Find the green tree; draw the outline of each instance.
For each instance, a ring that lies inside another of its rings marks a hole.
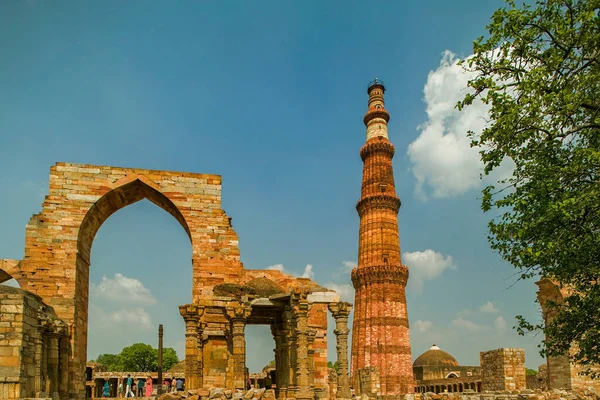
[[[469,132],[473,145],[479,148],[486,176],[508,159],[515,164],[512,176],[484,189],[481,209],[497,214],[489,223],[489,240],[493,249],[518,269],[520,279],[543,276],[570,288],[572,292],[562,305],[553,305],[558,316],[550,324],[530,323],[519,316],[519,333],[542,329],[546,337],[540,349],[543,355],[569,354],[573,361],[585,367],[600,363],[600,352],[597,345],[600,341],[600,262],[600,15],[600,0],[538,0],[532,5],[517,6],[513,0],[508,0],[505,7],[496,11],[487,27],[489,35],[474,42],[474,55],[462,63],[475,74],[468,84],[472,90],[457,106],[460,110],[479,99],[490,106],[489,123],[482,132]]]
[[[137,343],[130,346],[123,348],[119,355],[111,354],[102,354],[98,356],[96,362],[105,366],[107,371],[114,372],[130,371],[135,372],[154,372],[158,370],[158,350],[147,344]],[[179,362],[178,356],[173,348],[163,348],[163,371],[167,371]]]
[[[166,371],[170,369],[176,364],[180,361],[179,360],[175,350],[172,348],[163,348],[163,371]],[[154,350],[156,351],[157,359],[157,366],[155,371],[159,370],[158,369],[158,350]]]
[[[526,375],[529,376],[533,376],[538,374],[538,371],[528,368],[526,368]]]
[[[123,371],[120,368],[120,356],[115,354],[100,354],[95,362],[104,366],[107,371]]]
[[[120,354],[121,364],[124,371],[148,372],[157,370],[157,351],[148,344],[141,343],[137,343],[123,349]]]

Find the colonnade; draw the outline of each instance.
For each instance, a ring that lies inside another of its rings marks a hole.
[[[318,368],[315,361],[318,330],[327,327],[317,327],[309,322],[309,311],[314,304],[326,304],[336,322],[335,330],[338,361],[337,398],[351,399],[348,370],[348,317],[353,305],[348,303],[330,300],[331,296],[312,297],[307,293],[291,293],[278,301],[265,299],[260,303],[245,302],[230,302],[218,304],[191,304],[180,306],[180,312],[186,324],[186,362],[185,371],[188,388],[207,388],[211,386],[219,386],[235,390],[246,390],[248,378],[246,359],[245,326],[249,324],[261,324],[268,320],[275,343],[274,353],[276,368],[275,385],[277,398],[282,399],[293,398],[311,400],[315,397],[329,397],[327,393],[315,383],[315,375],[320,367],[325,371],[319,371],[326,377],[326,359]],[[208,361],[203,358],[205,346],[210,346],[210,352],[225,352],[227,358],[224,362],[225,368],[214,360]],[[222,368],[220,375],[213,372],[218,368]],[[205,366],[205,361],[215,364]]]
[[[462,392],[466,390],[472,390],[475,392],[481,392],[481,381],[475,382],[460,382],[456,383],[440,384],[420,385],[415,388],[415,392],[420,393],[432,392],[432,393],[457,392]]]

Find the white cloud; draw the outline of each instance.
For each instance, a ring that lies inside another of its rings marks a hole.
[[[276,271],[284,272],[285,270],[283,264],[273,264],[275,265],[271,265],[266,268],[268,270],[278,270]]]
[[[505,331],[507,327],[507,323],[505,319],[501,316],[498,316],[495,320],[493,324],[494,329],[497,331],[501,332]]]
[[[149,290],[137,279],[127,277],[119,273],[115,273],[114,278],[103,277],[101,282],[97,285],[91,284],[91,292],[93,296],[115,302],[127,304],[129,303],[148,304],[155,304],[156,300]]]
[[[418,291],[422,289],[424,280],[433,280],[438,277],[447,269],[456,269],[451,256],[445,256],[440,253],[430,249],[427,250],[414,252],[407,252],[403,253],[403,257],[404,263],[408,266],[410,273],[409,283]]]
[[[438,198],[458,195],[481,186],[482,164],[480,160],[479,149],[470,147],[470,140],[467,136],[467,131],[481,132],[487,124],[489,106],[478,100],[474,101],[472,105],[459,112],[455,107],[456,103],[464,97],[468,90],[467,81],[475,75],[458,64],[459,59],[451,52],[447,50],[442,53],[441,65],[434,71],[430,71],[424,89],[424,100],[426,104],[427,121],[417,128],[422,132],[409,146],[407,152],[412,165],[412,171],[417,181],[415,189],[416,195],[422,199],[427,199],[430,194]],[[485,179],[493,181],[508,174],[510,170],[504,166]]]
[[[353,261],[344,261],[342,262],[343,266],[343,270],[347,272],[349,272],[353,269],[357,267],[357,262]]]
[[[489,327],[477,324],[472,321],[465,319],[461,317],[456,317],[451,323],[452,326],[470,331],[475,332],[481,331],[489,329]]]
[[[304,278],[314,279],[314,273],[312,270],[313,266],[311,264],[307,264],[301,277]]]
[[[484,313],[496,313],[500,311],[496,308],[494,303],[490,301],[489,301],[481,306],[480,305],[479,311],[483,312]]]
[[[109,314],[108,318],[113,322],[119,324],[128,324],[132,326],[138,326],[142,328],[147,329],[151,327],[151,317],[145,310],[140,308],[125,310],[121,310],[115,311]]]
[[[329,289],[335,290],[340,296],[343,301],[354,302],[354,296],[355,292],[354,287],[350,284],[342,284],[330,283],[326,283],[324,286]]]
[[[473,313],[472,311],[467,309],[463,309],[457,313],[457,316],[462,317],[466,317],[472,315]]]
[[[433,325],[433,323],[432,322],[427,320],[423,321],[421,320],[416,320],[412,325],[413,329],[417,329],[415,330],[422,333],[429,331]]]

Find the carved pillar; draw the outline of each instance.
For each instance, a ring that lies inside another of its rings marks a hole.
[[[280,333],[281,343],[281,367],[277,364],[277,374],[281,376],[280,378],[281,386],[279,389],[279,398],[282,399],[292,397],[288,391],[292,382],[290,376],[291,373],[290,340],[291,311],[289,306],[286,306],[283,311],[282,316],[282,320]]]
[[[197,371],[196,369],[197,375],[197,388],[203,388],[204,378],[204,369],[203,348],[204,344],[203,339],[203,334],[204,322],[199,321],[197,329]]]
[[[309,331],[308,326],[308,313],[309,305],[307,300],[300,298],[294,308],[294,312],[296,319],[296,372],[296,383],[298,390],[295,398],[302,399],[312,399],[312,395],[310,390],[309,377],[308,344],[308,335]]]
[[[236,389],[244,391],[246,388],[246,358],[245,331],[246,319],[250,312],[250,309],[243,306],[233,308],[232,313],[229,313],[231,322],[232,342],[233,346],[234,376],[233,382],[235,390]]]
[[[58,391],[59,387],[59,335],[55,332],[49,332],[48,335],[49,342],[48,353],[48,370],[49,390],[49,394],[51,398],[55,399],[59,399],[59,395]]]
[[[44,329],[42,325],[39,325],[36,333],[35,344],[35,372],[34,391],[36,397],[42,397],[41,392],[45,389],[42,385],[43,378],[42,377],[42,366],[44,361],[43,352],[43,331]]]
[[[197,389],[199,381],[198,364],[198,357],[199,339],[198,335],[199,313],[198,306],[190,304],[188,305],[180,306],[179,308],[186,325],[186,330],[185,334],[186,340],[186,355],[185,359],[186,387],[188,389]]]
[[[282,369],[283,364],[282,343],[282,323],[271,324],[271,330],[275,343],[275,347],[274,351],[275,355],[276,377],[275,383],[276,389],[276,397],[280,398],[281,394],[283,370]]]
[[[313,343],[314,343],[316,335],[316,329],[309,329],[307,337],[308,339],[308,363],[309,379],[309,383],[310,387],[314,389],[314,375],[315,371]]]
[[[348,326],[348,316],[352,308],[350,303],[341,302],[339,303],[333,303],[329,304],[329,309],[333,316],[336,322],[336,328],[334,331],[337,343],[336,345],[338,362],[338,384],[337,397],[340,398],[347,399],[351,398],[351,394],[349,385],[348,366],[348,335],[349,331]]]

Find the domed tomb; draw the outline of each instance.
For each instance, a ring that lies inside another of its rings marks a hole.
[[[254,290],[257,295],[263,297],[268,297],[275,294],[281,294],[285,292],[277,283],[267,278],[261,277],[250,280],[246,285],[246,286]]]
[[[434,343],[431,348],[419,356],[414,362],[412,367],[431,366],[459,366],[458,361],[450,354],[442,350],[437,346]]]

